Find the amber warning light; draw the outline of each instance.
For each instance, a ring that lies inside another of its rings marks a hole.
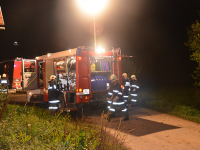
[[[79,60],[83,59],[79,56],[78,59]]]

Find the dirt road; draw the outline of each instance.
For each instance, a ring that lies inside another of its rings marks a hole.
[[[120,123],[120,118],[124,117],[121,112],[117,110],[116,116],[108,126],[109,128],[116,129],[120,126],[120,130],[124,133],[117,133],[122,136],[126,132],[126,139],[124,144],[131,149],[136,150],[151,150],[149,149],[156,150],[200,150],[200,124],[192,122],[169,115],[150,110],[145,108],[137,107],[130,107],[129,109],[130,121],[123,121]],[[90,119],[94,121],[100,123],[100,116],[92,116]],[[110,133],[116,133],[113,129]]]
[[[130,107],[129,112],[130,120],[126,121],[122,121],[120,124],[120,119],[123,118],[123,114],[118,110],[116,113],[116,117],[112,119],[112,121],[107,125],[111,130],[111,133],[116,133],[116,131],[112,129],[120,129],[119,135],[126,135],[125,141],[124,145],[134,150],[200,150],[200,124],[192,122],[169,115],[150,110],[145,108],[137,107]],[[101,116],[100,118],[101,111],[94,111],[87,107],[83,109],[83,113],[88,120],[97,123],[101,123]],[[17,101],[23,97],[19,96],[17,98],[13,98],[13,100]],[[82,111],[81,110],[76,113],[81,115]]]

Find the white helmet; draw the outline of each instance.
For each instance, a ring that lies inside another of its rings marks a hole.
[[[122,77],[127,78],[127,73],[123,73],[122,76]]]
[[[3,74],[2,77],[6,77],[6,74]]]
[[[131,75],[131,78],[136,80],[136,76],[135,75]]]
[[[114,74],[113,74],[110,76],[110,80],[115,81],[117,80],[117,76]]]
[[[50,80],[58,78],[54,75],[51,75],[50,78]]]

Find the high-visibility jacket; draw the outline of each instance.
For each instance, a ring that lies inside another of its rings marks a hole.
[[[57,89],[57,84],[55,80],[51,80],[47,83],[49,83],[48,90],[51,89]]]
[[[9,82],[8,78],[6,77],[2,77],[0,81],[1,85],[6,89],[8,88]]]
[[[58,100],[58,94],[56,81],[52,80],[49,81],[48,92],[48,100],[51,101]]]
[[[8,89],[9,81],[7,77],[2,77],[0,81],[1,85],[3,89],[0,89],[0,93],[7,93],[8,91]]]
[[[137,81],[138,80],[130,80],[130,88],[132,92],[134,88],[135,89],[135,93],[139,88]]]
[[[114,105],[118,105],[118,101],[120,105],[121,103],[119,102],[123,102],[122,92],[121,85],[118,83],[115,84],[117,85],[111,84],[110,83],[110,87],[108,91],[108,98],[111,98],[110,102],[109,100],[108,103],[112,103]],[[113,102],[113,100],[117,95],[119,98],[116,102]]]
[[[127,78],[123,78],[123,98],[126,103],[128,99],[129,90],[130,86],[130,80]]]
[[[108,91],[108,97],[111,99],[106,102],[108,102],[108,106],[109,112],[110,110],[113,114],[115,111],[116,107],[120,107],[122,110],[122,112],[126,112],[126,118],[128,115],[127,109],[125,103],[123,99],[121,85],[118,83],[115,85],[111,83],[110,86],[109,90]],[[116,96],[120,98],[119,99],[115,101],[115,98]]]
[[[131,80],[130,82],[130,86],[131,100],[133,102],[137,102],[137,95],[139,87],[137,83],[137,80]]]

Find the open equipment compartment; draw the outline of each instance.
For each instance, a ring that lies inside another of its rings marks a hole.
[[[110,56],[106,57],[91,56],[90,59],[91,81],[91,90],[92,92],[97,91],[106,91],[108,87],[109,79],[109,78],[112,73],[111,58]]]

